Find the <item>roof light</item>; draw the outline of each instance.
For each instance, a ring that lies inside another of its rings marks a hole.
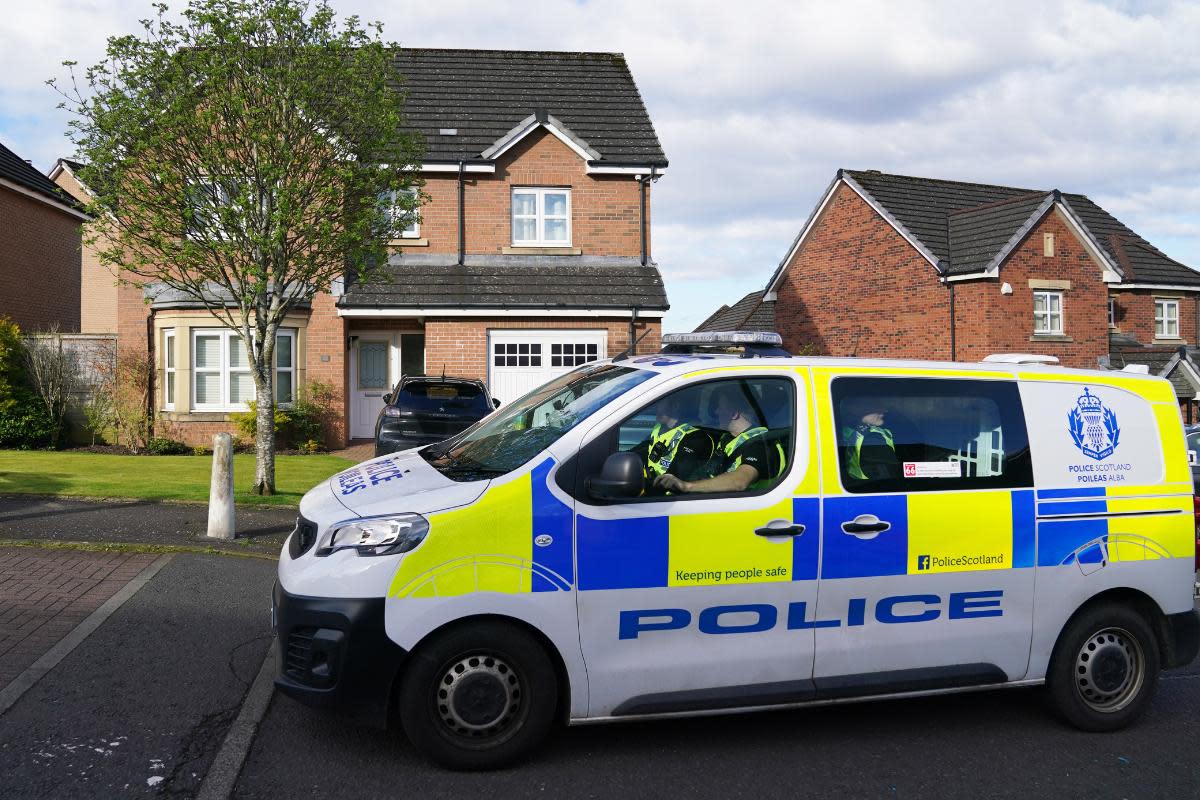
[[[439,135],[446,136],[455,136],[459,133],[457,128],[439,128]]]
[[[768,345],[778,347],[782,346],[782,339],[778,333],[770,332],[746,331],[727,331],[725,332],[709,332],[666,334],[662,336],[662,345],[706,344],[711,345]]]
[[[982,361],[989,363],[1001,363],[1027,365],[1054,365],[1059,363],[1059,359],[1053,356],[1034,354],[1012,353],[1000,353],[986,356]]]

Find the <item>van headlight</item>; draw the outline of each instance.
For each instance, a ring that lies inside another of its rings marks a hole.
[[[429,530],[429,522],[422,516],[413,512],[391,516],[352,520],[335,525],[326,536],[316,555],[323,556],[343,549],[355,549],[360,556],[375,556],[396,554],[410,551],[423,541]]]

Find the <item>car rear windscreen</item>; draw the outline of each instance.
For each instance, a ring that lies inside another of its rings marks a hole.
[[[393,404],[403,409],[419,412],[442,413],[462,413],[476,410],[481,416],[490,412],[492,407],[487,395],[479,385],[464,383],[450,383],[435,381],[411,381],[403,385]]]

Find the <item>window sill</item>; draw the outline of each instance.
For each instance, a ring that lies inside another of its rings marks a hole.
[[[1029,337],[1029,341],[1034,342],[1061,342],[1065,343],[1074,341],[1072,337],[1061,334],[1034,334]]]
[[[552,255],[582,255],[582,249],[580,248],[532,245],[519,245],[521,246],[502,247],[502,254],[509,255],[529,254]]]
[[[403,238],[401,239],[393,239],[388,242],[388,246],[393,247],[428,247],[429,243],[428,239],[422,238]]]
[[[231,413],[237,412],[203,410],[199,411],[191,411],[161,410],[158,418],[173,422],[229,422]]]
[[[1158,345],[1178,345],[1187,343],[1182,337],[1170,337],[1156,336],[1151,342],[1151,344]]]

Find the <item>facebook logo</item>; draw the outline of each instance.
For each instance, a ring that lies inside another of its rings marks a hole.
[[[919,555],[917,561],[917,567],[919,571],[924,571],[930,568],[930,555]]]

